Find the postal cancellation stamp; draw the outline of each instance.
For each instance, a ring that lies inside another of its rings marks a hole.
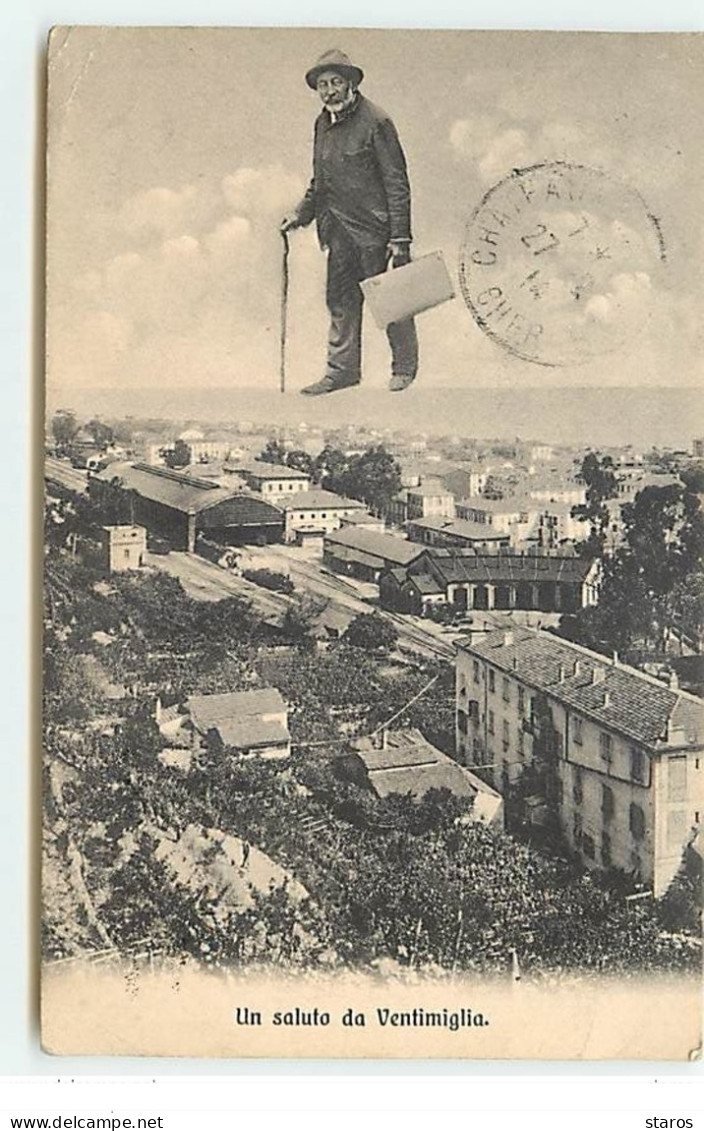
[[[667,258],[660,224],[637,191],[600,170],[579,164],[553,162],[516,170],[488,190],[468,220],[460,252],[459,275],[463,297],[479,328],[513,356],[545,366],[575,365],[619,348],[636,330],[636,310],[640,316],[655,272]]]

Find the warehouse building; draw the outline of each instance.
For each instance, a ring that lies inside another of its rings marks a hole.
[[[142,463],[116,463],[90,479],[89,491],[92,498],[109,506],[123,496],[123,509],[129,506],[131,520],[145,526],[149,532],[165,537],[174,549],[194,552],[197,534],[202,533],[212,540],[232,545],[252,543],[263,544],[282,540],[284,517],[280,510],[253,493],[234,490],[219,485],[209,480]]]
[[[378,582],[383,572],[391,567],[406,565],[424,552],[422,547],[396,536],[358,527],[347,527],[325,536],[323,559],[326,566],[335,572],[352,576],[368,582]]]
[[[475,553],[472,549],[426,549],[407,564],[388,569],[380,579],[381,605],[390,610],[425,616],[432,606],[447,605],[459,613],[474,610],[516,610],[555,613],[571,612],[597,602],[600,571],[599,564],[570,554]]]

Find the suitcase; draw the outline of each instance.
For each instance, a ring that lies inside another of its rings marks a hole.
[[[418,258],[403,266],[392,269],[362,281],[360,285],[379,328],[384,329],[391,323],[409,318],[453,298],[455,291],[440,250]]]

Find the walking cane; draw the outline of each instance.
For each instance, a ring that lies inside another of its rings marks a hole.
[[[280,388],[281,394],[285,392],[286,341],[287,321],[288,283],[288,266],[289,244],[288,234],[283,230],[281,234],[283,242],[281,294],[281,325],[280,348]]]

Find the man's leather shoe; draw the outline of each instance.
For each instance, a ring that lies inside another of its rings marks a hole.
[[[415,379],[416,374],[395,374],[391,377],[389,389],[394,392],[403,391],[411,385]]]
[[[302,395],[311,396],[317,396],[322,395],[360,384],[358,380],[335,379],[329,376],[325,376],[315,383],[305,387],[300,390]]]

